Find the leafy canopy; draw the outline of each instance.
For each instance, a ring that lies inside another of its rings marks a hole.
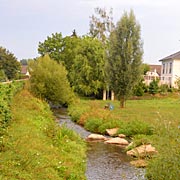
[[[103,44],[97,39],[92,38],[87,36],[86,36],[81,39],[81,46],[78,52],[75,57],[73,66],[72,67],[71,75],[72,79],[72,84],[75,91],[81,94],[86,95],[97,94],[99,89],[102,89],[104,84],[103,84],[105,76],[104,67],[105,62],[104,61],[104,53]]]
[[[17,77],[20,72],[21,67],[19,62],[18,62],[16,57],[10,52],[4,48],[2,47],[0,47],[0,69],[2,78],[4,79],[4,73],[6,77],[10,80],[17,78]]]
[[[31,60],[29,63],[29,69],[31,76],[30,80],[32,93],[33,91],[36,96],[43,98],[48,101],[54,104],[62,104],[60,105],[68,104],[72,101],[74,96],[69,85],[69,83],[66,77],[67,73],[64,67],[61,63],[59,64],[55,61],[50,58],[48,54],[43,57],[41,57],[36,60]]]
[[[82,37],[78,37],[74,31],[72,36],[67,36],[63,38],[61,33],[52,34],[52,36],[47,38],[44,42],[39,44],[38,52],[42,55],[48,53],[50,57],[59,63],[61,62],[65,67],[67,71],[67,76],[71,86],[78,94],[86,95],[97,94],[99,89],[103,87],[104,77],[105,72],[104,67],[104,47],[102,42],[98,39],[86,36]]]

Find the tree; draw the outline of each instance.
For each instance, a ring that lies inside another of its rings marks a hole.
[[[100,8],[95,8],[96,17],[95,15],[93,15],[91,16],[90,27],[90,33],[89,31],[90,36],[98,38],[104,45],[107,44],[108,39],[110,34],[114,28],[113,17],[112,18],[113,11],[114,10],[110,9],[109,13],[107,12],[105,8],[104,9]]]
[[[106,94],[106,90],[109,91],[108,77],[107,79],[108,74],[106,74],[107,66],[107,54],[109,54],[108,50],[109,42],[109,36],[111,32],[112,32],[114,28],[113,17],[113,11],[112,7],[108,13],[105,8],[95,8],[95,14],[97,15],[93,15],[89,18],[91,18],[90,23],[90,31],[89,33],[91,37],[99,39],[103,44],[104,50],[104,56],[103,58],[105,62],[103,69],[103,71],[105,71],[104,85],[103,89],[104,89],[103,94],[103,98],[105,101]]]
[[[21,65],[26,65],[24,66],[28,65],[28,59],[23,59],[21,60],[20,61]]]
[[[61,33],[54,33],[56,34],[52,34],[51,38],[49,35],[47,38],[44,42],[39,42],[38,49],[38,53],[42,55],[43,57],[45,54],[49,54],[50,57],[58,62],[61,61],[61,54],[64,48],[64,40]]]
[[[103,88],[103,84],[105,76],[104,71],[104,62],[105,64],[103,57],[104,53],[103,44],[97,39],[92,38],[87,36],[84,36],[81,40],[81,46],[76,56],[75,57],[74,63],[72,66],[72,70],[70,75],[73,79],[72,80],[73,84],[72,85],[75,91],[81,94],[86,95],[97,94],[99,90]]]
[[[74,96],[72,91],[69,85],[69,83],[66,77],[67,73],[63,65],[60,62],[59,64],[55,61],[50,58],[49,55],[44,55],[46,56],[41,57],[36,60],[31,60],[29,63],[29,69],[31,77],[30,79],[31,89],[34,94],[39,97],[43,98],[49,102],[53,103],[54,104],[62,104],[60,105],[68,104],[72,101]]]
[[[158,86],[159,82],[159,79],[155,80],[154,78],[152,82],[150,82],[149,87],[149,93],[154,95],[158,93],[159,91],[159,84]]]
[[[145,63],[143,63],[142,66],[143,75],[146,75],[147,72],[150,71],[150,65],[149,65]]]
[[[140,26],[138,22],[137,22],[134,14],[132,10],[131,11],[128,15],[126,11],[120,20],[117,24],[114,31],[111,33],[110,42],[110,48],[109,52],[110,52],[108,64],[109,72],[110,84],[120,102],[120,107],[125,107],[125,102],[127,99],[131,94],[135,86],[139,81],[141,77],[141,73],[142,55],[143,54],[142,45],[140,34]]]
[[[69,81],[70,81],[70,84],[72,84],[72,80],[70,76],[71,68],[74,63],[75,56],[77,55],[79,46],[80,46],[81,40],[82,39],[78,37],[75,30],[74,30],[71,36],[62,37],[62,34],[60,33],[56,33],[51,35],[53,36],[48,36],[46,40],[44,42],[40,42],[38,48],[38,52],[43,56],[48,53],[51,58],[59,63],[60,62],[63,64],[68,72],[67,76]]]
[[[0,70],[4,72],[6,77],[10,80],[17,78],[17,77],[20,72],[21,67],[19,62],[18,62],[16,57],[10,52],[4,48],[2,47],[0,47]]]
[[[4,70],[0,70],[0,82],[2,82],[6,81],[6,77],[7,78],[4,72]]]
[[[103,88],[104,82],[104,47],[101,41],[98,40],[98,39],[86,36],[82,37],[78,37],[74,30],[72,36],[67,36],[63,38],[61,34],[56,34],[49,37],[44,42],[39,44],[39,49],[40,54],[45,55],[43,54],[48,53],[51,58],[55,60],[59,63],[61,62],[65,67],[68,73],[67,76],[71,87],[78,93],[85,95],[97,94],[100,88]]]

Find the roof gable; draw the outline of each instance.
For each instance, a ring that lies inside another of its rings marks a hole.
[[[180,51],[177,52],[168,56],[164,58],[159,60],[159,61],[168,60],[176,59],[180,59]]]
[[[161,65],[149,65],[150,67],[150,72],[157,72],[159,76],[161,73]]]

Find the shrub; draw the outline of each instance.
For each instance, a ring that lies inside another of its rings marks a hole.
[[[151,126],[147,123],[143,121],[133,120],[134,121],[127,122],[123,121],[119,130],[118,133],[121,134],[121,133],[126,135],[127,136],[132,136],[138,134],[152,135],[153,134],[153,130]]]
[[[59,64],[55,61],[51,59],[48,55],[44,55],[46,56],[38,58],[36,61],[30,61],[29,66],[30,73],[31,75],[30,82],[31,86],[31,90],[36,96],[54,104],[60,105],[69,104],[73,101],[74,97],[74,95],[70,87],[70,85],[68,81],[66,76],[67,74],[65,67],[61,64]]]
[[[103,124],[103,120],[95,117],[93,118],[86,119],[88,120],[85,122],[85,129],[86,129],[92,132],[98,133],[99,131],[99,126]]]
[[[158,93],[159,91],[159,85],[158,87],[159,80],[152,79],[154,80],[150,83],[149,88],[149,93],[154,95]]]
[[[106,129],[117,128],[121,127],[122,122],[121,121],[113,120],[109,120],[105,122],[100,125],[98,129],[100,133],[105,134],[106,133]]]

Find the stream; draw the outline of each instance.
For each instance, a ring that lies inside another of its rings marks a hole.
[[[87,142],[88,149],[87,152],[87,165],[86,174],[87,180],[145,180],[144,173],[145,175],[144,169],[136,168],[130,164],[131,159],[126,154],[123,149],[116,145],[106,144],[103,142]],[[84,128],[74,123],[67,114],[66,109],[60,109],[55,111],[55,114],[59,121],[60,125],[64,125],[68,128],[74,131],[80,135],[84,140],[87,136],[91,134],[91,132],[86,131]]]

